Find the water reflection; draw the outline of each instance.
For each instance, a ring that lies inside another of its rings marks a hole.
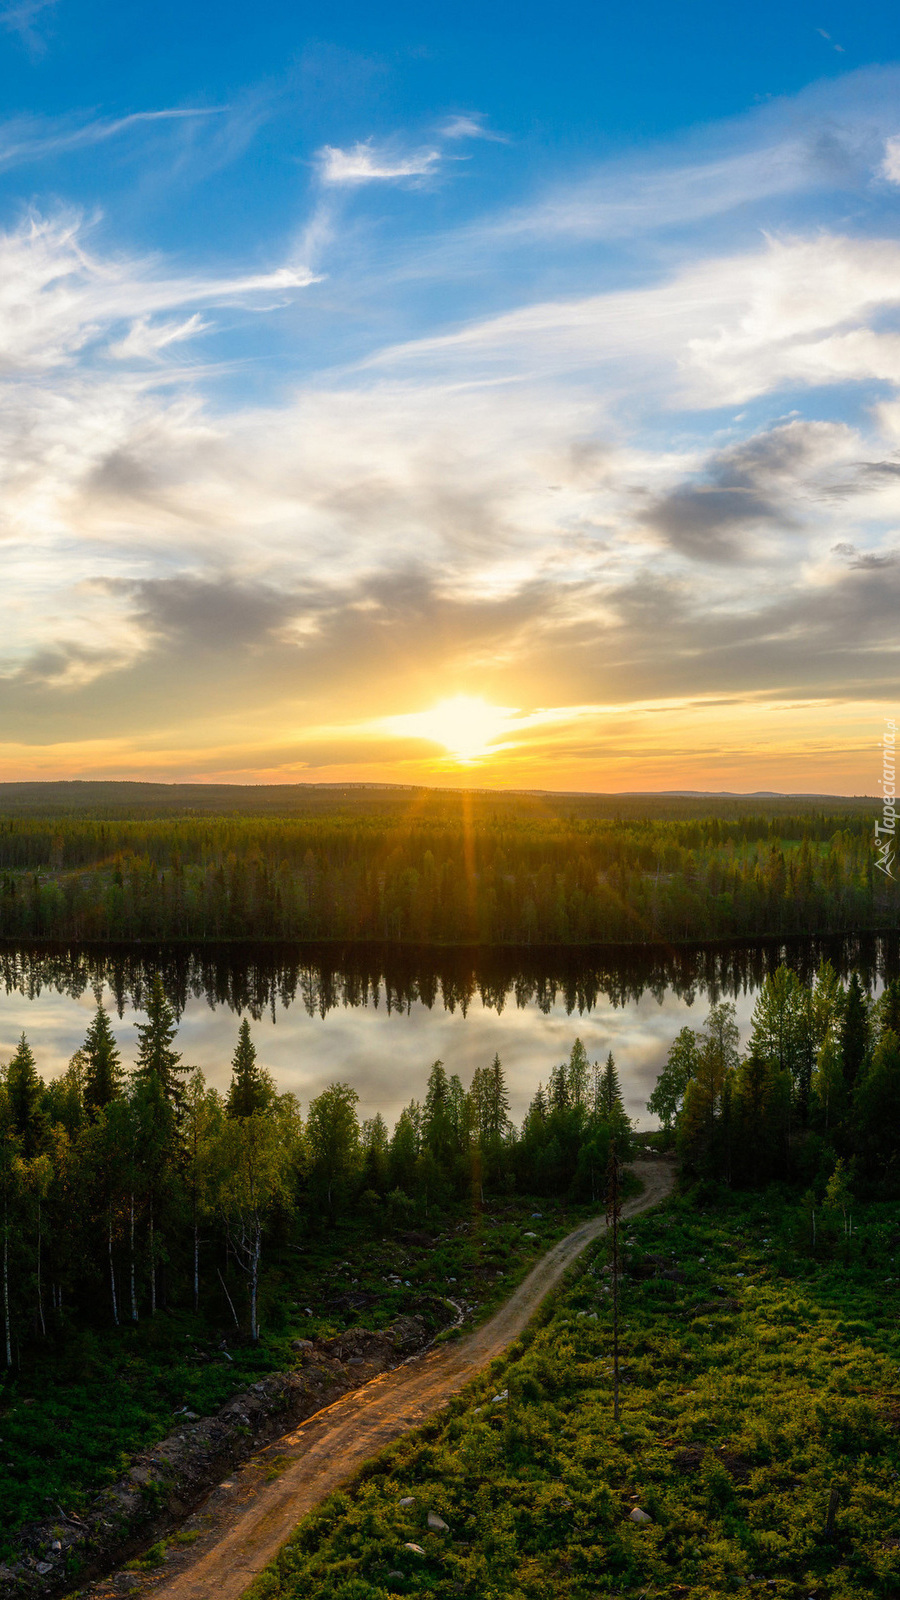
[[[639,1001],[647,991],[661,1004],[668,991],[691,1005],[697,992],[711,1002],[753,991],[783,961],[808,981],[824,958],[830,960],[842,977],[857,969],[870,988],[876,988],[898,973],[898,936],[866,934],[849,937],[674,948],[605,947],[597,953],[562,947],[473,950],[346,945],[250,945],[89,947],[69,945],[0,948],[0,982],[7,993],[37,999],[45,988],[76,998],[99,985],[109,988],[121,1017],[129,1007],[141,1009],[149,978],[160,972],[172,1003],[180,1014],[192,997],[259,1019],[267,1012],[300,1003],[310,1017],[340,1008],[384,1005],[389,1013],[420,1004],[466,1015],[474,1000],[500,1014],[510,1002],[521,1008],[535,1006],[545,1015],[561,1004],[568,1014],[590,1012],[603,1002],[618,1007]]]
[[[135,1030],[151,975],[159,971],[181,1019],[178,1046],[220,1089],[227,1085],[238,1012],[255,1018],[254,1034],[263,1064],[304,1102],[336,1077],[354,1083],[365,1115],[379,1109],[391,1119],[412,1095],[421,1096],[430,1062],[439,1057],[467,1083],[473,1070],[499,1052],[506,1068],[514,1116],[520,1119],[537,1085],[581,1034],[592,1060],[615,1051],[630,1115],[642,1114],[671,1039],[684,1023],[699,1027],[711,1002],[731,997],[746,1039],[755,991],[783,959],[808,978],[826,956],[844,977],[856,967],[873,990],[900,971],[897,935],[664,950],[414,950],[372,946],[36,947],[0,948],[0,1057],[7,1055],[24,1027],[45,1077],[60,1072],[83,1038],[97,994],[121,1019],[115,1028],[126,1063],[135,1059]]]

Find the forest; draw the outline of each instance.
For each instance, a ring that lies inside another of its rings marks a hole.
[[[199,1070],[188,1072],[176,1048],[177,1020],[160,977],[150,985],[135,1067],[126,1075],[107,1011],[99,1002],[85,1039],[62,1076],[45,1085],[25,1035],[0,1076],[0,1197],[3,1237],[3,1331],[6,1365],[12,1367],[24,1342],[44,1339],[55,1317],[99,1316],[117,1325],[178,1303],[231,1315],[258,1338],[260,1285],[267,1237],[294,1237],[354,1213],[388,1225],[471,1195],[525,1193],[596,1202],[603,1195],[611,1143],[625,1160],[632,1141],[613,1056],[591,1064],[580,1040],[537,1088],[521,1128],[514,1127],[500,1058],[477,1069],[468,1088],[439,1061],[430,1070],[422,1101],[412,1099],[390,1131],[379,1112],[360,1123],[356,1091],[334,1082],[302,1111],[259,1064],[248,1019],[240,1023],[226,1096],[210,1088]],[[765,979],[756,1001],[748,1050],[742,1055],[732,1002],[714,1003],[703,1030],[681,1029],[647,1107],[678,1147],[686,1176],[757,1188],[776,1179],[807,1186],[812,1211],[825,1197],[846,1207],[853,1186],[884,1196],[900,1195],[900,980],[893,979],[874,1003],[855,972],[846,985],[826,961],[809,983],[783,965]]]
[[[360,796],[322,798],[298,814],[105,814],[103,809],[35,812],[0,797],[0,938],[10,941],[373,941],[413,945],[531,946],[634,945],[887,930],[898,927],[898,901],[889,882],[873,868],[873,802],[695,801],[607,797],[603,805],[574,798],[448,794],[364,791]]]
[[[109,1013],[98,1003],[84,1040],[63,1076],[45,1083],[25,1036],[0,1074],[0,1214],[3,1284],[3,1437],[14,1466],[0,1495],[7,1530],[59,1502],[78,1509],[136,1447],[162,1437],[185,1406],[212,1411],[241,1385],[292,1361],[290,1337],[384,1318],[415,1305],[439,1331],[446,1293],[468,1273],[493,1295],[508,1294],[518,1271],[567,1226],[565,1215],[593,1215],[605,1205],[611,1155],[627,1160],[637,1142],[623,1110],[616,1061],[590,1062],[579,1039],[536,1089],[521,1126],[513,1125],[500,1059],[479,1066],[468,1086],[437,1061],[391,1130],[379,1114],[361,1121],[354,1089],[335,1082],[304,1107],[278,1089],[257,1058],[249,1020],[238,1025],[229,1088],[221,1095],[180,1059],[175,1011],[158,976],[147,987],[135,1066],[125,1070]],[[665,1291],[681,1301],[683,1270],[658,1253],[642,1258],[629,1231],[624,1282],[653,1277],[627,1301],[628,1383],[645,1382],[646,1394],[624,1390],[626,1407],[666,1408],[657,1382],[639,1378],[642,1348],[692,1378],[702,1369],[711,1407],[722,1348],[705,1330],[712,1310],[728,1313],[736,1299],[710,1300],[702,1246],[724,1282],[782,1232],[786,1275],[824,1269],[841,1249],[883,1276],[883,1250],[855,1243],[861,1221],[900,1196],[900,980],[891,979],[874,1001],[855,971],[845,982],[825,960],[808,979],[782,965],[763,978],[746,1050],[741,1050],[731,1002],[714,1002],[702,1028],[684,1028],[673,1041],[648,1108],[662,1125],[650,1142],[677,1147],[686,1197],[677,1216],[703,1323],[700,1333],[663,1326]],[[591,1450],[584,1428],[608,1435],[605,1365],[579,1368],[564,1336],[560,1361],[537,1358],[534,1394],[553,1417],[503,1447],[509,1470],[572,1410],[573,1451]],[[323,1523],[315,1517],[282,1564],[289,1594],[338,1594],[342,1561],[320,1529],[356,1540],[351,1498]],[[441,1504],[457,1506],[452,1465],[414,1440],[404,1469],[434,1481]],[[560,1551],[559,1529],[536,1507],[520,1525],[526,1549]],[[753,1401],[761,1413],[748,1460],[777,1421],[781,1391],[766,1386]],[[743,1542],[733,1518],[708,1557],[739,1573]],[[678,1492],[692,1527],[700,1501],[665,1469],[653,1507]],[[489,1521],[469,1545],[472,1572],[495,1559]],[[700,1534],[677,1540],[681,1578],[695,1570]],[[604,1549],[622,1574],[637,1560],[611,1531]],[[742,1218],[740,1259],[723,1243],[722,1218]],[[396,1242],[427,1241],[421,1266],[401,1265]],[[607,1475],[627,1477],[626,1457],[609,1434]],[[393,1537],[389,1515],[383,1540],[359,1545],[361,1567]],[[745,1233],[754,1212],[763,1217],[758,1246]],[[576,1410],[590,1370],[590,1412]],[[566,1566],[547,1593],[566,1593]],[[593,1295],[571,1291],[585,1316]],[[767,1517],[781,1516],[777,1495],[765,1502]],[[820,1471],[834,1472],[831,1443]],[[509,1383],[530,1382],[525,1365]],[[724,1477],[715,1492],[731,1505]]]
[[[679,1151],[682,1192],[673,1202],[628,1224],[618,1276],[621,1410],[613,1405],[612,1296],[616,1259],[602,1240],[506,1356],[413,1434],[398,1440],[312,1511],[252,1588],[257,1600],[372,1600],[383,1595],[478,1596],[490,1593],[530,1600],[585,1600],[604,1593],[714,1600],[731,1593],[891,1600],[900,1582],[896,1318],[886,1311],[897,1282],[900,1115],[900,985],[894,979],[873,1002],[855,973],[845,985],[826,962],[808,983],[784,966],[768,975],[757,997],[747,1049],[741,1051],[731,1003],[713,1004],[704,1027],[679,1032],[649,1103]]]
[[[873,1003],[856,973],[843,985],[831,965],[824,961],[812,983],[803,983],[791,968],[780,966],[764,983],[756,1000],[748,1049],[741,1055],[733,1006],[726,1002],[713,1006],[704,1030],[681,1029],[648,1106],[676,1140],[684,1179],[757,1188],[776,1182],[803,1186],[812,1228],[821,1204],[839,1209],[847,1228],[853,1193],[884,1198],[900,1196],[900,981],[893,979]]]
[[[302,1240],[311,1228],[332,1227],[343,1215],[362,1215],[373,1227],[397,1225],[475,1193],[567,1194],[593,1200],[602,1192],[611,1139],[625,1159],[631,1145],[614,1058],[591,1065],[580,1040],[539,1089],[521,1132],[513,1128],[501,1061],[477,1069],[468,1089],[438,1061],[430,1068],[423,1101],[411,1100],[391,1132],[380,1114],[359,1122],[357,1093],[346,1083],[333,1083],[302,1112],[294,1096],[280,1093],[258,1061],[247,1019],[239,1027],[227,1096],[209,1087],[198,1069],[188,1073],[175,1046],[177,1020],[159,978],[150,986],[135,1068],[126,1076],[108,1014],[99,1004],[84,1042],[62,1076],[45,1085],[25,1035],[0,1076],[0,1184],[5,1362],[11,1370],[23,1349],[74,1317],[119,1325],[179,1304],[237,1324],[254,1342],[259,1336],[259,1296],[267,1238]]]

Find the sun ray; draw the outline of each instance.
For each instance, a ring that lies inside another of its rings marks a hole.
[[[452,760],[459,765],[473,764],[498,751],[498,740],[510,730],[517,709],[492,705],[481,697],[460,694],[440,701],[425,711],[394,716],[383,719],[383,727],[401,737],[418,737],[443,746]]]

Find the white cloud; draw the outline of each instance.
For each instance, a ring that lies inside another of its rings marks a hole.
[[[0,23],[10,31],[18,34],[23,43],[34,53],[39,52],[43,46],[35,26],[42,18],[43,14],[51,10],[56,4],[56,0],[5,0],[0,9]]]
[[[439,127],[439,132],[442,137],[449,140],[466,139],[481,139],[493,142],[507,142],[503,136],[494,132],[485,126],[485,119],[481,113],[474,114],[459,114],[451,117]]]
[[[883,159],[880,170],[882,176],[888,181],[895,184],[900,183],[900,136],[893,136],[885,142]]]
[[[151,324],[149,318],[143,317],[133,323],[125,338],[109,346],[109,354],[120,360],[138,359],[151,360],[157,359],[164,350],[176,343],[184,342],[209,329],[211,324],[203,321],[201,315],[196,313],[184,322],[167,322]]]
[[[387,181],[426,176],[433,172],[441,160],[440,151],[433,149],[425,149],[403,155],[395,154],[387,147],[378,147],[371,139],[357,144],[348,150],[326,145],[318,153],[319,170],[322,182],[328,185],[351,185],[380,180]]]
[[[362,702],[392,709],[383,692],[389,656],[397,681],[440,653],[501,704],[521,703],[503,672],[522,675],[522,705],[609,704],[665,682],[672,637],[698,679],[706,671],[803,686],[805,668],[792,658],[837,584],[887,573],[900,519],[900,475],[891,464],[900,426],[887,405],[856,426],[821,420],[814,401],[790,424],[771,421],[800,406],[796,390],[878,382],[900,395],[900,244],[889,235],[849,238],[812,228],[717,253],[708,245],[613,290],[539,299],[517,278],[518,307],[396,343],[335,373],[294,374],[303,356],[300,308],[283,347],[293,386],[268,404],[249,404],[234,386],[206,400],[207,369],[173,359],[195,336],[222,337],[208,310],[224,302],[257,308],[313,282],[312,257],[340,251],[338,194],[326,192],[287,264],[267,273],[177,271],[165,260],[116,254],[79,217],[34,218],[0,236],[0,538],[4,545],[4,657],[30,694],[44,693],[65,729],[67,699],[92,682],[98,698],[79,715],[123,719],[148,740],[162,711],[177,725],[186,653],[165,697],[154,676],[165,585],[208,607],[202,632],[170,624],[188,654],[231,642],[220,616],[242,614],[237,573],[259,599],[260,641],[235,659],[245,678],[208,680],[210,703],[240,694],[273,707],[287,730],[302,698],[307,726],[368,714]],[[730,190],[762,194],[766,173],[760,156],[683,167],[682,202],[728,204]],[[437,151],[405,156],[369,143],[339,156],[330,185],[422,176],[435,166]],[[634,201],[637,236],[657,201],[676,213],[664,172],[647,172]],[[316,320],[363,304],[351,270],[314,303]],[[805,165],[793,135],[768,191],[785,194]],[[607,187],[605,226],[625,228],[625,180]],[[579,226],[570,188],[555,198],[561,229]],[[838,631],[867,649],[865,613]],[[771,611],[772,666],[754,638]],[[270,595],[304,597],[296,615],[271,608]],[[828,553],[840,541],[859,552],[851,569]],[[249,668],[279,650],[268,685]],[[233,611],[216,611],[210,597],[231,584]],[[755,422],[722,410],[757,399]],[[404,326],[393,302],[390,318],[368,326]],[[31,700],[14,715],[36,716]]]
[[[821,235],[813,239],[767,240],[763,248],[691,264],[662,283],[599,295],[531,304],[497,317],[473,321],[454,331],[387,349],[370,359],[371,367],[476,380],[521,380],[527,373],[593,375],[611,407],[642,382],[648,396],[669,406],[716,407],[742,403],[786,384],[809,386],[900,377],[897,334],[876,327],[879,315],[900,305],[900,245],[892,240],[860,240]]]
[[[0,125],[0,168],[8,168],[92,146],[120,136],[135,129],[156,124],[184,122],[223,115],[227,108],[206,108],[186,107],[160,109],[134,113],[115,119],[96,119],[74,125],[69,122],[51,122],[41,119],[26,117],[14,119]]]
[[[44,218],[34,215],[17,229],[0,234],[0,369],[41,370],[69,362],[122,321],[134,322],[187,305],[232,302],[252,304],[259,296],[300,290],[317,280],[306,266],[284,265],[267,273],[230,277],[167,277],[155,270],[156,263],[125,258],[101,258],[87,249],[85,224],[79,216]]]

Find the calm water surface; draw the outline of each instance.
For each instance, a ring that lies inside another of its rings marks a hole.
[[[700,1027],[713,1000],[733,999],[743,1039],[747,1038],[756,992],[766,973],[785,960],[807,977],[826,955],[844,976],[856,965],[874,993],[899,970],[897,936],[669,951],[401,951],[371,947],[241,947],[90,949],[71,947],[0,948],[0,1060],[7,1059],[24,1029],[45,1078],[59,1074],[82,1041],[98,994],[111,1012],[124,1062],[133,1062],[148,979],[159,970],[181,1019],[176,1047],[220,1089],[227,1085],[240,1015],[249,1014],[260,1059],[282,1089],[294,1091],[304,1106],[327,1084],[339,1078],[358,1090],[362,1116],[380,1110],[391,1123],[411,1097],[421,1098],[430,1064],[438,1058],[467,1085],[475,1068],[499,1053],[506,1072],[513,1116],[520,1121],[535,1090],[580,1035],[592,1060],[614,1051],[629,1114],[648,1128],[646,1103],[673,1037],[683,1025]]]

